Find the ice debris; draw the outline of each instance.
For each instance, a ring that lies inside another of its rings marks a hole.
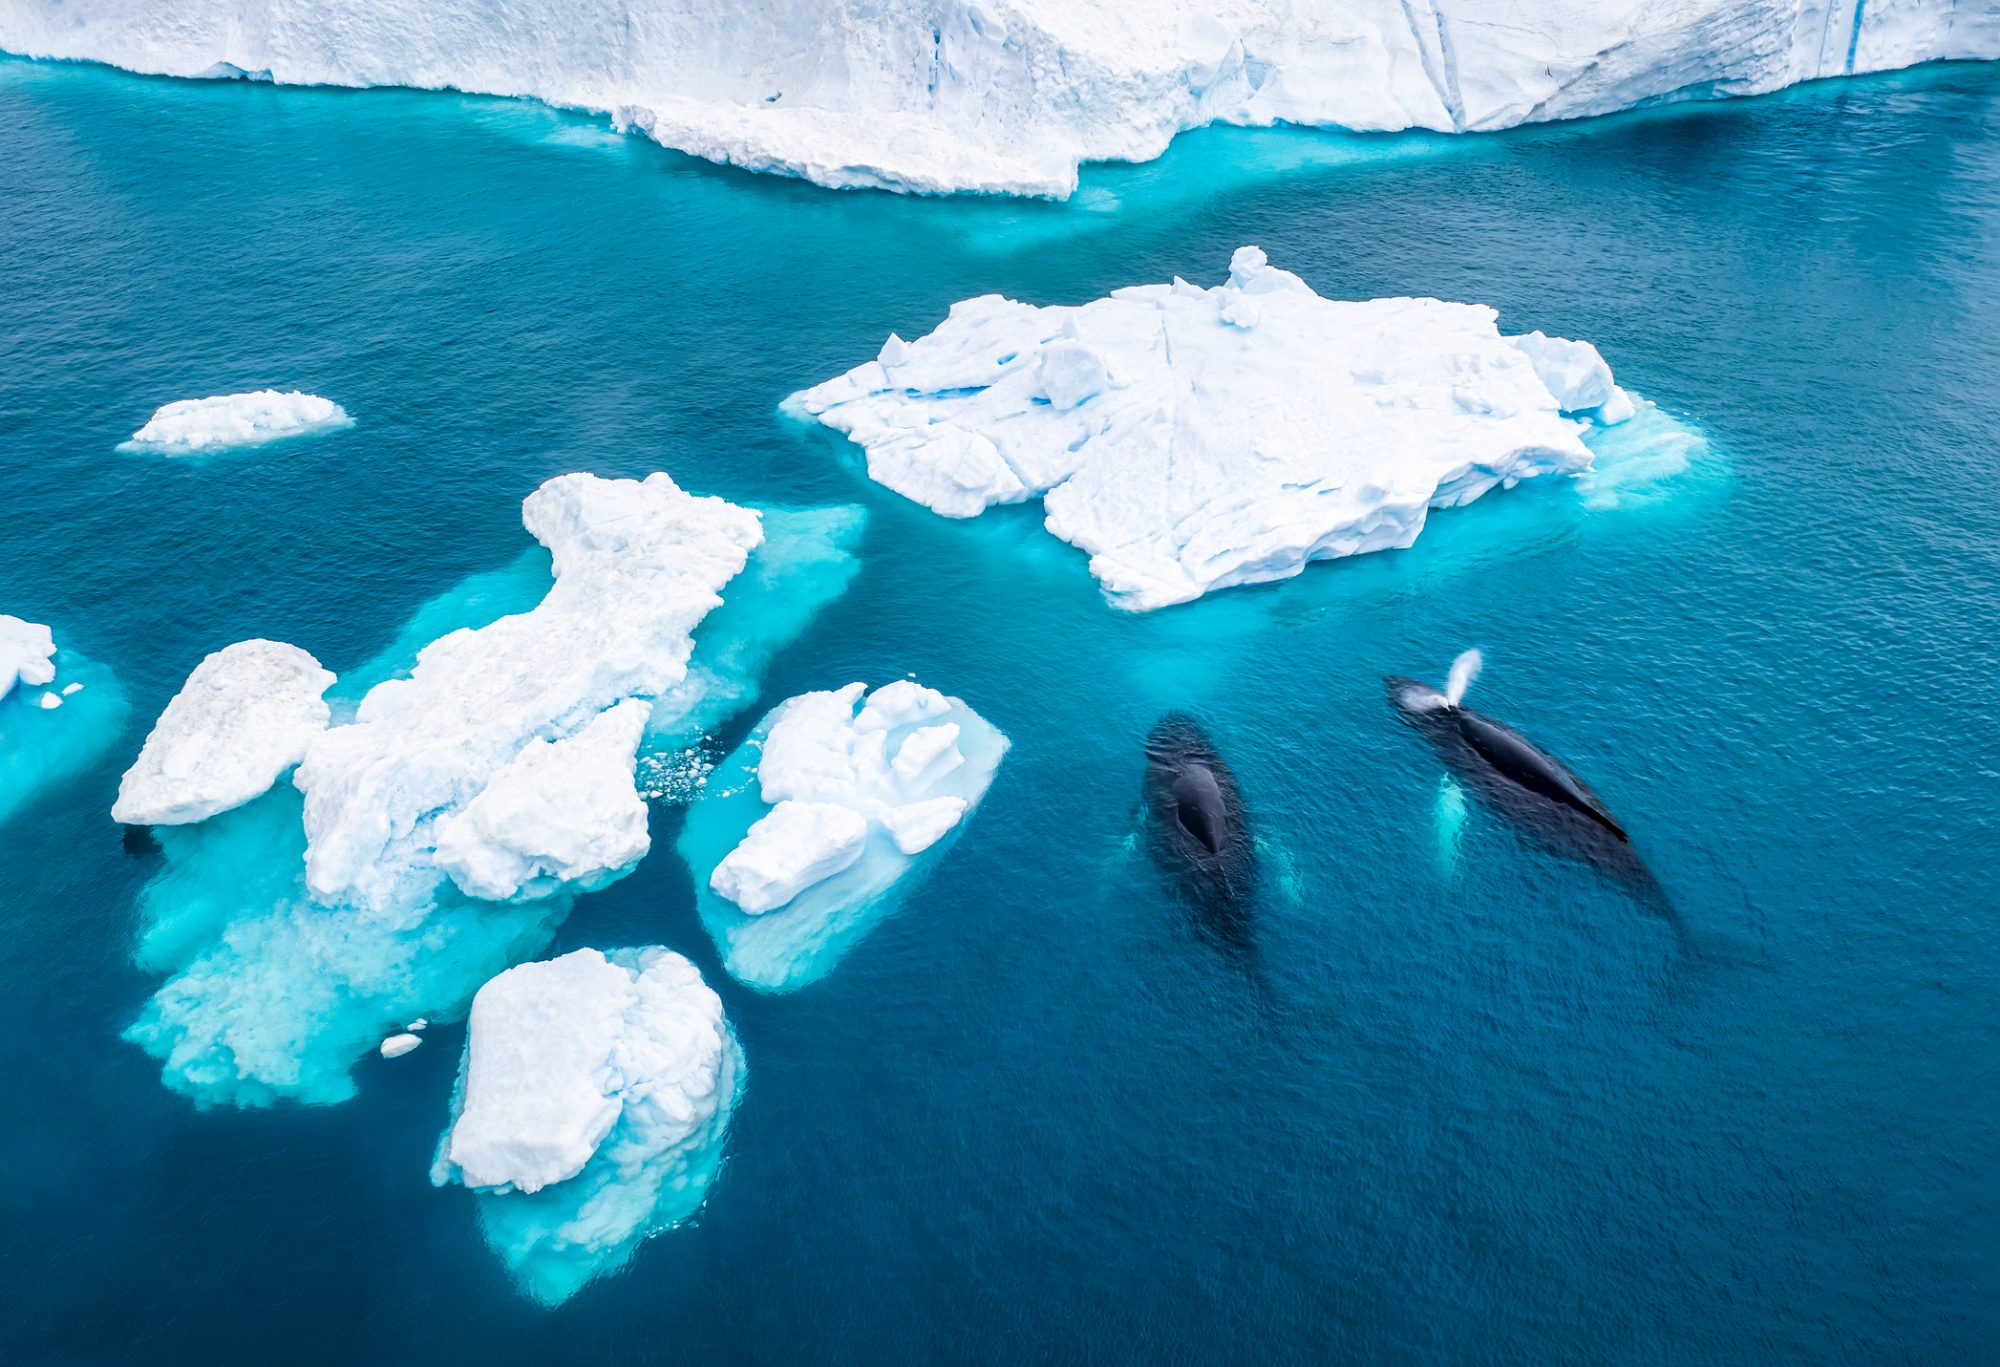
[[[413,1051],[423,1043],[417,1034],[409,1032],[401,1032],[384,1038],[379,1045],[379,1055],[387,1060],[400,1057]]]
[[[54,660],[56,648],[51,631],[47,626],[28,622],[18,617],[0,614],[0,699],[4,699],[17,685],[39,686],[52,683],[57,675]]]

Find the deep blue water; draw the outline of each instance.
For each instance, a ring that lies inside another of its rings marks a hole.
[[[1156,165],[1093,170],[1071,206],[841,194],[711,168],[532,105],[441,96],[181,84],[9,61],[0,76],[0,610],[30,617],[119,680],[101,753],[0,824],[0,1359],[11,1363],[872,1361],[1991,1362],[2000,1351],[2000,826],[2000,72],[1959,66],[1736,103],[1455,141],[1219,132],[1188,137]],[[769,670],[762,697],[909,672],[966,698],[1015,740],[987,802],[932,877],[821,983],[773,997],[731,983],[700,925],[668,808],[636,873],[577,904],[555,946],[663,943],[690,955],[724,997],[750,1065],[725,1168],[700,1216],[555,1311],[523,1299],[482,1244],[470,1195],[427,1183],[462,1034],[449,1025],[400,1062],[365,1061],[343,1106],[195,1110],[121,1034],[157,982],[133,964],[141,891],[161,860],[105,816],[143,731],[203,652],[251,635],[297,641],[339,671],[382,653],[429,598],[522,554],[519,500],[552,473],[653,471],[741,502],[867,506],[860,573]],[[950,524],[868,485],[837,442],[780,421],[775,404],[985,290],[1063,303],[1176,273],[1212,283],[1245,241],[1336,297],[1413,292],[1494,303],[1504,325],[1596,340],[1625,383],[1709,436],[1709,457],[1635,506],[1585,509],[1569,489],[1523,489],[1435,519],[1420,546],[1138,619],[1113,612],[1030,511]],[[1435,677],[1470,643],[1489,654],[1476,700],[1572,760],[1628,824],[1702,952],[1589,869],[1554,858],[1474,806],[1444,861],[1438,764],[1384,705],[1385,673]],[[1132,841],[1144,732],[1170,706],[1196,709],[1236,769],[1262,837],[1269,883],[1246,955],[1198,935]],[[312,441],[178,464],[113,451],[162,401],[272,385],[334,396],[358,425]]]

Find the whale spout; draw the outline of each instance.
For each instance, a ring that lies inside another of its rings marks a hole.
[[[1450,669],[1444,696],[1447,705],[1454,707],[1460,706],[1467,690],[1477,678],[1483,666],[1483,654],[1476,648],[1471,648],[1461,653],[1454,661]]]

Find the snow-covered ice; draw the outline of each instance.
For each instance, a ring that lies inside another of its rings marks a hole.
[[[635,758],[650,708],[644,700],[628,699],[604,712],[576,734],[554,741],[533,739],[507,764],[498,769],[476,797],[437,825],[435,861],[468,896],[496,901],[543,894],[566,882],[586,891],[627,871],[650,849],[646,805],[634,785]]]
[[[379,1055],[386,1059],[397,1058],[412,1052],[422,1044],[421,1038],[415,1033],[404,1032],[385,1037],[379,1045]]]
[[[293,391],[268,390],[177,401],[162,406],[123,446],[127,449],[179,456],[261,444],[350,426],[352,420],[338,404],[319,396]]]
[[[1090,553],[1090,570],[1117,605],[1140,610],[1191,600],[1213,589],[1293,576],[1309,561],[1411,545],[1433,507],[1454,507],[1527,478],[1586,471],[1593,457],[1581,434],[1635,411],[1592,345],[1543,336],[1503,337],[1492,308],[1427,299],[1326,300],[1252,246],[1236,251],[1226,283],[1205,289],[1184,282],[1124,288],[1084,306],[1035,307],[990,294],[958,303],[937,330],[911,343],[891,335],[878,359],[792,397],[786,406],[845,433],[864,449],[870,477],[945,516],[972,517],[990,506],[1043,496],[1048,531]]]
[[[355,881],[324,899],[308,889],[302,794],[290,783],[203,823],[157,828],[162,864],[142,895],[140,965],[166,977],[127,1035],[163,1063],[163,1081],[204,1105],[342,1101],[353,1093],[352,1066],[391,1033],[415,1033],[419,1019],[458,1020],[481,982],[544,951],[579,890],[610,880],[644,847],[645,817],[635,794],[630,729],[656,687],[641,755],[678,753],[753,700],[768,660],[851,580],[860,509],[772,509],[763,516],[765,538],[726,589],[728,602],[703,618],[757,514],[657,484],[570,477],[530,502],[549,541],[503,568],[471,576],[422,606],[376,658],[343,671],[328,693],[336,724],[322,739],[380,724],[341,759],[362,765],[380,803],[360,789],[333,809],[338,841],[363,833],[380,846],[353,840]],[[585,831],[570,812],[540,806],[544,778],[617,815],[611,829]],[[435,750],[396,739],[402,712],[376,716],[382,699],[435,712],[405,719]],[[475,900],[460,880],[489,896],[508,890],[508,902]],[[494,667],[480,663],[486,649],[513,653]]]
[[[609,732],[595,743],[528,760],[527,773],[509,768],[536,741],[556,742],[574,734],[627,698],[654,699],[684,680],[695,628],[762,538],[758,514],[717,499],[690,496],[661,472],[639,482],[572,473],[549,480],[524,502],[523,523],[551,552],[555,584],[534,608],[475,629],[453,632],[424,648],[409,676],[380,683],[361,700],[353,724],[332,728],[314,741],[293,780],[306,797],[307,883],[316,898],[378,908],[410,904],[436,885],[439,833],[497,780],[503,791],[578,762],[587,766],[578,788],[599,779]],[[477,827],[505,824],[509,798],[502,792],[488,803],[453,848],[470,860]],[[631,749],[624,756],[624,788],[631,793]],[[474,873],[474,884],[490,889],[496,882]]]
[[[921,856],[941,846],[983,796],[1008,745],[1006,738],[961,701],[905,679],[868,692],[862,683],[799,695],[774,708],[740,749],[725,760],[690,810],[679,846],[696,878],[698,907],[732,974],[754,987],[786,991],[822,976],[892,908]]]
[[[123,780],[111,816],[128,824],[173,824],[200,821],[256,798],[303,758],[310,742],[327,728],[331,713],[322,696],[336,678],[307,652],[289,644],[253,638],[207,655],[163,712]]]
[[[47,626],[29,622],[10,615],[0,614],[0,698],[4,698],[18,685],[38,686],[52,683],[56,675],[54,660],[56,649],[52,633]]]
[[[481,1215],[488,1241],[528,1293],[545,1303],[560,1303],[593,1277],[619,1267],[643,1238],[685,1220],[698,1208],[719,1165],[729,1117],[743,1085],[743,1060],[718,998],[687,959],[659,947],[605,952],[583,948],[549,961],[520,964],[485,983],[473,1002],[451,1123],[440,1142],[431,1177],[439,1186],[455,1181],[482,1192]]]
[[[1313,6],[1270,0],[889,0],[860,5],[788,0],[722,6],[707,0],[635,0],[610,8],[574,0],[515,0],[506,6],[425,4],[410,0],[180,0],[18,0],[0,7],[0,49],[26,55],[96,60],[146,73],[350,86],[395,85],[517,96],[611,114],[615,123],[697,156],[835,185],[1068,195],[1082,161],[1151,159],[1180,131],[1210,123],[1465,131],[1610,112],[1643,104],[1759,93],[1817,77],[1897,68],[1932,59],[2000,57],[2000,6],[1931,0],[1537,0],[1496,12],[1492,0],[1352,0]]]

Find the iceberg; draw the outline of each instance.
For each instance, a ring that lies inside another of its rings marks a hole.
[[[1037,307],[990,295],[959,302],[936,331],[911,343],[892,335],[876,360],[789,398],[786,408],[844,433],[864,450],[869,477],[946,517],[973,517],[992,505],[1043,497],[1047,530],[1090,554],[1090,570],[1115,605],[1139,611],[1189,601],[1217,588],[1292,577],[1309,561],[1412,545],[1432,508],[1457,506],[1531,477],[1582,474],[1593,461],[1583,433],[1627,420],[1637,410],[1592,345],[1544,336],[1503,337],[1492,308],[1427,299],[1326,300],[1252,246],[1235,252],[1227,282],[1207,290],[1184,282],[1127,288],[1086,305]]]
[[[555,583],[537,606],[472,630],[455,631],[424,647],[408,676],[379,683],[360,702],[353,723],[324,732],[309,749],[293,780],[305,795],[306,879],[316,899],[378,909],[411,905],[433,890],[440,871],[434,857],[442,824],[454,819],[535,741],[571,736],[627,698],[654,699],[684,680],[696,624],[720,603],[719,590],[742,569],[762,537],[758,513],[716,499],[692,497],[661,472],[639,482],[573,474],[552,478],[524,502],[523,523],[550,551]],[[495,797],[485,816],[493,820],[506,799]],[[500,780],[519,784],[518,770]]]
[[[744,1084],[743,1058],[718,998],[687,959],[659,947],[609,951],[582,948],[555,959],[517,965],[484,984],[475,996],[449,1123],[430,1173],[434,1184],[459,1183],[480,1192],[480,1216],[487,1240],[528,1294],[544,1304],[560,1304],[593,1278],[621,1267],[642,1240],[694,1215],[720,1167],[729,1120]]]
[[[164,405],[119,449],[177,456],[202,454],[230,448],[252,446],[352,426],[352,420],[341,406],[317,395],[266,390],[178,401]]]
[[[58,646],[51,628],[0,614],[0,825],[51,791],[90,768],[113,745],[126,721],[128,706],[121,687],[105,667],[72,650]]]
[[[184,0],[164,12],[154,0],[17,0],[0,7],[0,50],[29,56],[92,60],[151,74],[348,86],[402,86],[539,98],[554,105],[608,113],[614,124],[698,157],[831,185],[917,192],[984,191],[1062,197],[1074,191],[1080,162],[1155,158],[1178,132],[1212,123],[1471,132],[1661,103],[1763,93],[1808,79],[1898,68],[1929,60],[2000,57],[2000,8],[1926,0],[1537,0],[1496,13],[1490,0],[1353,0],[1305,7],[1286,0],[890,0],[858,6],[787,0],[723,6],[704,0],[632,0],[613,9],[573,0],[516,0],[505,7],[425,4],[412,0]]]
[[[164,711],[122,781],[111,815],[127,824],[160,825],[200,821],[258,797],[303,758],[311,741],[328,727],[330,711],[322,696],[335,679],[310,654],[292,645],[260,639],[236,643],[205,657]]]
[[[163,866],[141,894],[139,965],[166,977],[126,1035],[161,1061],[163,1082],[201,1104],[337,1103],[354,1094],[353,1065],[420,1021],[460,1019],[480,983],[545,950],[579,893],[617,878],[649,842],[634,769],[684,753],[752,700],[766,665],[852,577],[861,509],[771,509],[762,516],[764,539],[740,561],[758,514],[679,492],[664,475],[643,483],[565,476],[529,501],[546,542],[501,569],[474,575],[421,606],[377,658],[343,672],[327,693],[335,722],[308,750],[373,724],[382,729],[344,742],[341,770],[379,784],[380,808],[358,795],[321,810],[337,843],[371,823],[372,848],[355,841],[354,881],[325,896],[308,887],[307,799],[294,782],[203,822],[157,828]],[[375,710],[385,694],[399,706],[431,709],[431,720]],[[408,723],[419,739],[405,744],[391,726]],[[486,650],[514,652],[495,666],[484,662]],[[709,611],[727,580],[728,603]],[[589,803],[589,818],[562,804]]]
[[[937,858],[987,789],[1008,746],[1006,737],[961,701],[904,679],[867,692],[864,683],[799,695],[774,708],[739,749],[723,761],[689,811],[678,845],[695,877],[698,910],[733,977],[763,991],[789,991],[821,978],[882,919],[916,880],[912,872]]]
[[[37,686],[51,684],[57,675],[54,660],[56,649],[52,633],[47,626],[28,622],[12,615],[0,614],[0,699],[4,699],[19,685]]]

